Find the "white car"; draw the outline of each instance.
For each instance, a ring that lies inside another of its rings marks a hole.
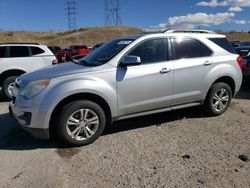
[[[41,45],[37,43],[5,43],[0,45],[0,87],[2,87],[2,91],[3,95],[10,99],[12,94],[11,95],[11,90],[15,82],[15,78],[25,73],[33,71],[57,63],[56,57],[54,55],[48,48],[47,46]]]

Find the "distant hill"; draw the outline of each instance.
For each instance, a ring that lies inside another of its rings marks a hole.
[[[12,32],[0,31],[0,43],[7,42],[36,42],[48,45],[58,45],[62,47],[66,47],[73,44],[84,44],[90,46],[92,46],[98,43],[107,41],[121,36],[133,34],[137,34],[143,32],[141,29],[130,27],[117,27],[109,26],[107,27],[85,28],[75,30],[71,30],[63,32],[34,32],[20,31]]]
[[[232,32],[228,33],[222,33],[225,34],[228,38],[229,40],[234,41],[242,41],[240,40],[245,41],[250,41],[250,34],[246,32]]]
[[[103,42],[122,36],[126,35],[142,33],[144,31],[138,28],[128,27],[117,27],[110,26],[106,27],[82,28],[75,30],[71,30],[63,32],[38,32],[18,31],[14,32],[0,31],[0,43],[3,42],[36,42],[41,43],[47,45],[58,45],[62,47],[66,47],[73,44],[84,44],[88,46],[92,46],[98,43]],[[250,41],[250,34],[246,33],[235,32],[233,33],[223,33],[231,40],[246,40]]]

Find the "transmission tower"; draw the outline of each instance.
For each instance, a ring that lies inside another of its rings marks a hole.
[[[77,6],[76,0],[67,0],[65,4],[66,8],[65,7],[66,13],[66,14],[68,17],[68,28],[71,29],[76,29],[77,27],[77,22],[76,18],[77,10],[76,6]]]
[[[105,0],[105,25],[115,25],[117,26],[122,25],[121,12],[121,0]]]

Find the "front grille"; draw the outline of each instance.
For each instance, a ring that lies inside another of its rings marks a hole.
[[[28,112],[24,112],[24,114],[20,116],[18,116],[18,119],[25,121],[26,126],[30,125],[31,123],[32,113]]]

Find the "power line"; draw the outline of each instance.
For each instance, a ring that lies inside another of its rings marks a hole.
[[[115,25],[117,26],[122,25],[121,10],[121,0],[105,0],[105,25]]]
[[[77,27],[77,21],[76,17],[77,11],[77,7],[76,9],[77,5],[76,0],[67,0],[65,4],[66,8],[65,7],[66,14],[68,17],[68,28],[71,29],[76,29]]]

